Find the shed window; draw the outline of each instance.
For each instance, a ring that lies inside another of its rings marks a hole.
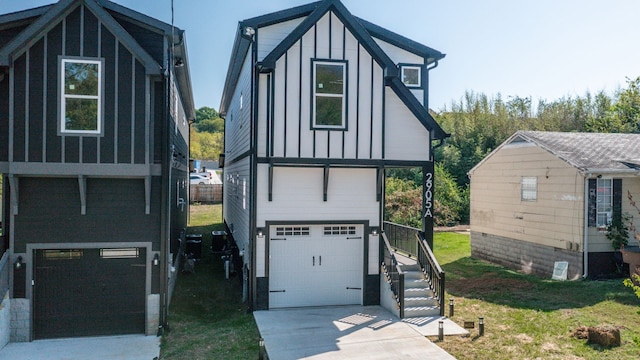
[[[521,201],[537,201],[537,177],[521,177]]]
[[[313,114],[312,127],[326,129],[346,129],[346,124],[345,116],[346,110],[346,100],[345,102],[347,64],[343,62],[314,61],[313,66]]]
[[[404,84],[409,87],[422,87],[421,80],[421,66],[401,66],[401,78]]]
[[[613,214],[613,183],[612,179],[598,179],[596,184],[597,188],[596,217],[596,225],[603,228],[608,226],[611,222]]]
[[[93,134],[100,134],[102,122],[101,102],[102,90],[102,61],[95,60],[61,59],[61,120],[60,129],[62,133]]]

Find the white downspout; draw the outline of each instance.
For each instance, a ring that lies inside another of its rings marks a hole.
[[[583,227],[583,278],[588,278],[588,231],[589,201],[589,190],[588,181],[591,174],[587,173],[584,178],[584,195],[583,202],[584,206]]]

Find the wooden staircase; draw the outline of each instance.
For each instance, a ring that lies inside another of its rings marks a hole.
[[[440,308],[436,299],[423,272],[416,263],[411,265],[400,265],[401,270],[404,272],[404,317],[408,318],[440,316]]]

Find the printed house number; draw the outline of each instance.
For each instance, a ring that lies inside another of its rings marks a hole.
[[[425,191],[424,196],[424,218],[433,218],[432,210],[433,186],[433,173],[427,173],[425,177],[425,182],[424,187]]]

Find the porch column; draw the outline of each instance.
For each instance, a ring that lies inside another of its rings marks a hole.
[[[423,187],[422,226],[422,231],[424,232],[424,236],[431,249],[433,249],[433,201],[434,179],[434,165],[433,161],[422,167],[423,178],[422,183]]]

